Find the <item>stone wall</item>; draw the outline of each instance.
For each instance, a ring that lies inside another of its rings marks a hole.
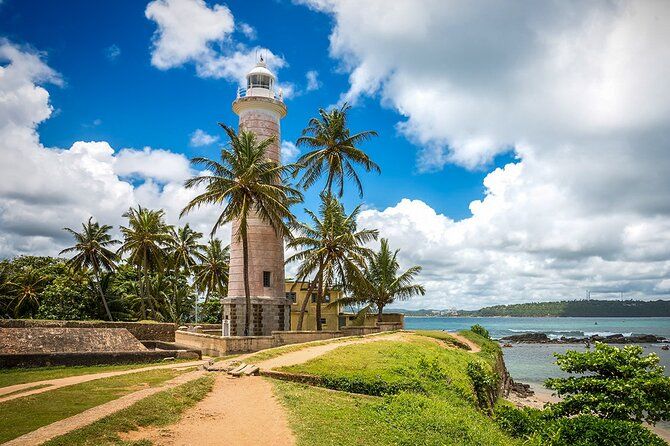
[[[27,328],[0,328],[0,354],[53,353],[111,352],[129,352],[146,351],[145,346],[125,329],[121,328],[72,328],[50,327],[31,327]]]
[[[203,354],[218,356],[223,356],[231,354],[253,352],[265,349],[286,345],[338,338],[348,336],[358,336],[378,333],[382,332],[379,327],[345,327],[339,331],[274,331],[271,336],[236,336],[224,337],[209,334],[189,332],[180,330],[176,331],[176,339],[177,343],[202,350]]]
[[[175,342],[175,337],[176,325],[171,323],[118,322],[92,321],[70,321],[48,320],[24,319],[0,319],[0,329],[7,328],[114,328],[126,328],[137,340],[153,340],[169,342]]]

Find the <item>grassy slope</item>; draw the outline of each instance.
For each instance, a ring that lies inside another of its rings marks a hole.
[[[168,425],[177,422],[184,410],[194,405],[205,397],[212,389],[214,382],[214,376],[210,375],[158,393],[136,403],[128,408],[85,427],[49,441],[45,445],[52,446],[107,445],[130,444],[121,442],[118,432],[128,432],[143,427]],[[144,444],[142,441],[134,444]]]
[[[160,362],[118,365],[80,366],[69,366],[30,368],[0,370],[0,388],[8,386],[46,380],[57,379],[65,377],[124,370],[129,370],[157,365],[166,364],[162,361]],[[178,360],[170,363],[188,362],[192,360]]]
[[[184,372],[166,369],[135,373],[91,381],[84,383],[65,387],[30,396],[15,399],[0,404],[0,444],[43,426],[76,414],[88,409],[118,398],[126,394],[139,390],[148,386],[155,386]]]
[[[494,423],[477,409],[471,383],[466,374],[467,362],[483,360],[492,366],[495,360],[493,353],[498,347],[474,334],[467,337],[483,346],[482,354],[471,354],[462,350],[448,349],[432,340],[417,335],[409,342],[379,342],[346,346],[301,365],[284,368],[285,371],[313,374],[327,377],[369,381],[382,380],[395,383],[412,382],[424,390],[420,393],[406,392],[381,398],[350,394],[286,383],[277,383],[277,393],[291,413],[290,419],[300,445],[318,446],[339,444],[346,438],[348,444],[363,445],[513,445],[517,443],[499,430]]]

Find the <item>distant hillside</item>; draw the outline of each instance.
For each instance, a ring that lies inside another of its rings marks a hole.
[[[624,301],[602,300],[579,300],[575,301],[545,302],[493,306],[484,308],[468,314],[475,316],[501,316],[534,317],[554,316],[559,317],[670,317],[670,301],[659,300],[655,301],[642,301],[628,300]]]

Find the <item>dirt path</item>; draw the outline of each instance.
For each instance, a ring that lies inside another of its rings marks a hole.
[[[26,446],[40,444],[58,436],[63,435],[75,430],[93,423],[105,417],[124,409],[145,398],[166,389],[180,385],[204,375],[206,372],[202,370],[187,373],[166,382],[162,385],[141,390],[124,396],[112,401],[92,408],[71,417],[56,422],[43,427],[3,444],[6,446]]]
[[[458,333],[448,332],[449,335],[460,342],[461,342],[469,346],[470,348],[469,352],[472,353],[477,353],[481,352],[481,349],[479,345],[459,334]]]
[[[295,438],[289,426],[286,413],[274,396],[272,384],[263,378],[256,376],[240,378],[233,378],[223,374],[218,374],[213,391],[193,408],[187,411],[179,422],[165,428],[136,431],[122,436],[126,440],[135,441],[148,438],[154,445],[173,446],[200,445],[253,446],[295,446]]]
[[[123,435],[124,440],[134,441],[148,439],[154,444],[166,446],[198,445],[257,446],[294,446],[295,438],[289,426],[288,417],[284,409],[274,396],[272,383],[258,376],[235,378],[223,374],[219,374],[213,391],[193,408],[187,411],[178,423],[164,428],[154,428],[132,432]],[[302,363],[340,347],[354,344],[401,339],[408,335],[402,332],[382,336],[378,335],[341,341],[309,347],[256,363],[262,370]],[[235,358],[236,361],[244,360],[244,356]]]
[[[0,388],[0,403],[25,396],[33,395],[71,385],[78,384],[98,379],[159,369],[177,369],[203,365],[207,362],[205,359],[196,361],[149,366],[140,368],[72,376],[63,378],[25,383]],[[33,388],[38,386],[45,386],[47,387]],[[25,393],[19,391],[26,389]]]
[[[261,369],[267,370],[281,367],[294,365],[303,363],[343,346],[372,342],[402,340],[409,334],[400,332],[381,336],[379,335],[352,339],[347,341],[324,344],[306,348],[296,351],[287,353],[280,356],[255,363]]]

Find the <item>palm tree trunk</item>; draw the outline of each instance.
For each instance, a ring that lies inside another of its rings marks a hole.
[[[377,323],[381,323],[382,321],[383,305],[379,305],[378,307],[377,322]]]
[[[110,321],[113,321],[113,318],[107,302],[102,289],[100,276],[98,268],[94,268],[94,274],[96,278],[97,283],[96,287],[99,293],[103,303],[105,310]]]
[[[249,272],[248,245],[248,240],[246,231],[242,231],[242,237],[243,259],[243,276],[244,280],[245,302],[245,319],[244,336],[249,336],[249,331],[251,320],[251,302],[250,293],[249,276]]]
[[[300,315],[298,321],[297,328],[296,326],[297,331],[302,331],[303,321],[304,323],[304,318],[309,300],[314,289],[316,281],[312,281],[307,291],[307,295],[303,301],[301,307]],[[322,264],[320,263],[319,269],[317,273],[318,278],[322,273]]]
[[[318,289],[317,293],[316,312],[316,331],[322,331],[321,314],[321,308],[323,297],[323,279],[321,274],[318,278]]]

